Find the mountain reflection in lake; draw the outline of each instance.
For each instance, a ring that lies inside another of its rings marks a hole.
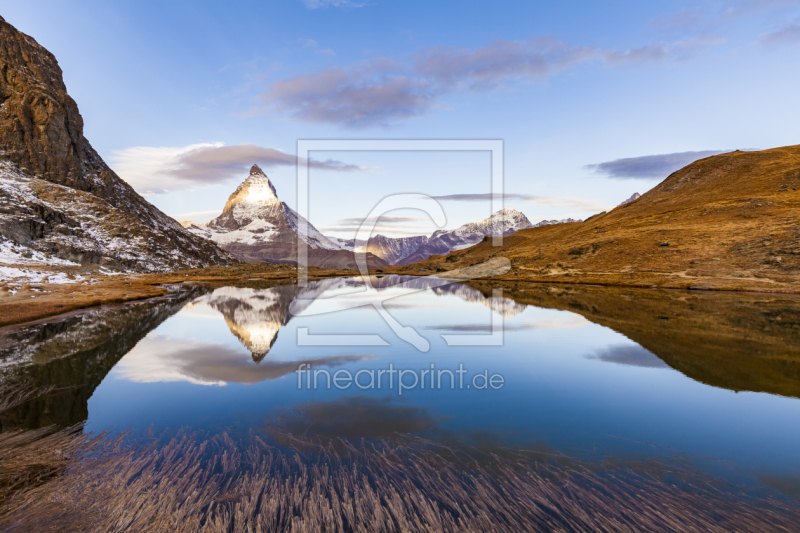
[[[586,458],[616,458],[627,461],[677,455],[702,469],[739,481],[790,487],[800,476],[800,309],[796,297],[504,284],[501,297],[488,282],[461,284],[439,279],[388,276],[372,279],[368,291],[358,278],[340,278],[268,287],[261,284],[182,290],[162,299],[89,312],[43,324],[4,329],[0,335],[0,362],[6,375],[56,390],[0,414],[3,429],[86,422],[86,430],[193,427],[210,431],[273,428],[284,434],[313,438],[376,439],[403,432],[437,440],[554,450]],[[457,369],[460,363],[472,374],[485,371],[504,376],[504,386],[497,390],[415,388],[398,397],[397,390],[375,389],[298,388],[297,366],[305,364],[316,370],[382,370],[390,364],[399,369]],[[299,328],[313,335],[374,334],[386,341],[384,346],[298,346]],[[503,320],[503,346],[448,346],[441,335],[491,335],[492,315]],[[372,306],[380,301],[399,323],[413,328],[431,344],[426,353],[399,339]]]

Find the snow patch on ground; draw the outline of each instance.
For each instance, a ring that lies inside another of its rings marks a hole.
[[[0,264],[37,265],[60,266],[79,266],[79,264],[74,262],[54,257],[47,257],[44,253],[16,244],[10,240],[0,237]]]
[[[0,266],[0,281],[11,282],[15,284],[26,284],[35,283],[39,284],[43,283],[48,284],[68,284],[77,283],[85,279],[83,276],[77,275],[70,276],[66,273],[24,269],[5,266]]]

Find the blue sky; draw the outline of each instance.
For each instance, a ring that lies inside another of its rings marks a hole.
[[[298,139],[504,139],[506,192],[516,195],[506,201],[536,222],[545,218],[583,218],[654,186],[670,172],[696,157],[723,150],[767,148],[800,143],[800,0],[593,1],[573,2],[532,1],[284,0],[279,2],[127,1],[82,1],[28,0],[4,3],[0,15],[55,54],[86,123],[86,137],[117,172],[166,213],[202,222],[214,215],[254,162],[261,164],[286,202],[295,202],[295,171],[292,161]],[[320,154],[321,164],[312,169],[310,221],[329,234],[349,236],[350,219],[366,215],[382,196],[406,191],[436,195],[489,193],[489,160],[486,154],[357,153]],[[489,201],[444,201],[450,227],[489,216]],[[436,227],[418,213],[409,212],[379,230],[392,235],[430,233]]]

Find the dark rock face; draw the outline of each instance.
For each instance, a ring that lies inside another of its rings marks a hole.
[[[212,244],[191,234],[144,199],[110,169],[83,136],[83,122],[76,103],[67,93],[60,68],[54,56],[30,37],[20,32],[0,18],[0,177],[6,178],[0,190],[0,235],[17,242],[83,262],[97,262],[143,270],[161,270],[232,263],[234,259]],[[47,243],[34,243],[51,233],[67,236],[84,233],[91,242],[91,228],[84,228],[63,198],[65,192],[85,206],[95,218],[117,216],[123,230],[119,236],[114,232],[88,251],[86,242],[55,237]],[[110,241],[116,238],[129,241],[139,235],[142,242],[129,246],[127,257],[114,251],[125,247]],[[41,199],[41,192],[48,194],[51,198]]]

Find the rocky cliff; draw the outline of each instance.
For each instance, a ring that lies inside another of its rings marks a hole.
[[[30,37],[19,32],[0,17],[0,236],[37,251],[79,263],[97,263],[113,267],[146,271],[158,271],[236,262],[233,258],[212,244],[191,234],[140,196],[111,170],[83,136],[83,121],[75,101],[68,95],[59,66],[54,56]]]

